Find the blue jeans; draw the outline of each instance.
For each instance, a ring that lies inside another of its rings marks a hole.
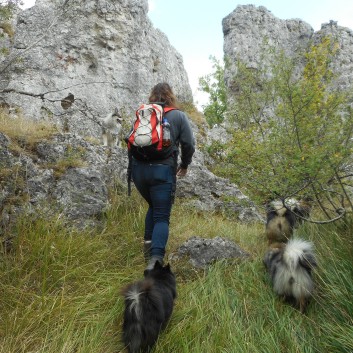
[[[172,166],[160,164],[151,164],[134,160],[132,162],[132,178],[136,187],[142,196],[147,202],[149,206],[145,219],[145,228],[144,241],[152,240],[150,256],[157,256],[163,258],[165,254],[165,248],[168,240],[169,232],[169,223],[172,204],[172,199],[175,186],[175,177]]]

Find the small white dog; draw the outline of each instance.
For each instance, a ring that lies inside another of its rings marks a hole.
[[[102,139],[103,145],[112,148],[117,146],[121,147],[122,133],[122,118],[117,108],[116,108],[114,112],[107,115],[102,121]]]

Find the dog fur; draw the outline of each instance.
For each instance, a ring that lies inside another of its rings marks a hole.
[[[307,201],[303,200],[289,199],[286,202],[286,206],[284,206],[283,202],[278,200],[270,202],[267,208],[267,218],[265,234],[269,244],[272,244],[277,242],[281,242],[285,243],[293,236],[294,230],[299,224],[303,222],[303,218],[308,218],[311,210],[311,204]]]
[[[176,297],[176,284],[175,277],[170,268],[169,264],[164,267],[157,261],[153,269],[145,272],[145,279],[135,282],[127,286],[123,291],[123,295],[125,299],[125,306],[123,326],[123,341],[129,353],[145,352],[149,352],[157,340],[160,332],[167,324],[173,311],[174,301]]]
[[[121,147],[122,135],[121,137],[122,131],[122,118],[117,108],[113,113],[108,114],[102,121],[102,139],[103,145],[108,147],[113,148],[117,146]]]
[[[285,207],[281,201],[272,201],[268,207],[267,216],[266,228],[265,233],[269,244],[280,242],[286,243],[292,236],[295,224],[295,217],[291,210]]]
[[[294,301],[295,305],[303,314],[313,293],[314,287],[312,276],[312,270],[317,266],[312,243],[301,239],[290,239],[287,244],[281,243],[273,244],[271,248],[267,251],[264,257],[264,264],[268,271],[270,276],[274,292],[288,301]]]

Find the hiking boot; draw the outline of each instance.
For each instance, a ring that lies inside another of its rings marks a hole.
[[[153,270],[156,262],[158,261],[163,267],[163,258],[156,256],[152,256],[150,259],[146,268],[145,271]]]
[[[151,256],[150,255],[152,241],[150,240],[146,240],[148,241],[144,241],[143,248],[143,253],[146,264],[147,262],[148,264],[148,260],[149,262]]]

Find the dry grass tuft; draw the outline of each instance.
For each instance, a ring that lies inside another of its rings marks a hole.
[[[181,103],[180,105],[180,109],[186,113],[189,117],[193,123],[195,123],[199,130],[199,133],[203,136],[207,135],[206,134],[206,128],[208,128],[208,124],[204,116],[201,112],[197,110],[193,103]]]
[[[14,142],[15,142],[22,147],[25,146],[31,147],[43,139],[47,139],[57,132],[57,131],[53,125],[46,122],[40,122],[28,119],[21,116],[12,117],[7,114],[4,110],[0,110],[0,132],[5,134]]]

